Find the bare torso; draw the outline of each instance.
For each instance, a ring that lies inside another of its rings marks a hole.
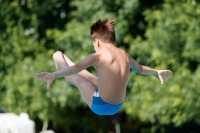
[[[129,59],[127,55],[123,50],[119,49],[116,47],[112,47],[110,48],[105,48],[99,51],[99,59],[98,64],[95,65],[96,68],[98,72],[98,90],[101,97],[104,101],[110,104],[117,104],[121,103],[125,99],[126,91],[126,87],[128,82],[130,70],[130,66]]]

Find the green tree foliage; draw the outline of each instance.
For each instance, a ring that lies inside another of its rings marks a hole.
[[[200,38],[199,40],[200,32],[200,18],[196,16],[200,16],[200,4],[193,0],[182,0],[180,1],[166,0],[161,7],[150,10],[149,9],[144,12],[145,18],[148,23],[148,27],[145,34],[146,40],[142,40],[138,37],[130,43],[132,43],[130,50],[136,52],[134,55],[139,57],[140,55],[145,54],[145,57],[138,58],[142,63],[144,59],[148,65],[154,66],[158,69],[170,69],[174,72],[173,76],[168,79],[166,79],[164,85],[159,85],[159,81],[139,76],[134,77],[135,81],[132,89],[129,95],[129,99],[125,108],[129,114],[135,117],[139,117],[143,121],[153,121],[158,118],[160,124],[170,124],[172,123],[179,126],[186,122],[193,121],[199,123],[200,119],[199,111],[200,107],[199,90],[199,73],[200,67],[199,62]],[[148,48],[142,50],[141,46]]]
[[[122,127],[123,132],[131,132],[136,130],[132,125],[134,122],[134,126],[138,124],[135,120],[143,122],[150,122],[154,124],[165,125],[171,124],[180,125],[192,121],[200,123],[200,117],[198,111],[200,106],[199,91],[198,89],[200,76],[198,74],[200,70],[199,64],[200,24],[200,4],[194,0],[182,0],[178,1],[168,0],[163,1],[159,0],[152,2],[145,0],[116,0],[112,1],[104,0],[100,1],[92,0],[73,0],[69,1],[59,0],[0,0],[0,102],[0,106],[4,106],[10,112],[18,113],[23,112],[27,112],[35,120],[50,122],[55,131],[57,129],[62,132],[78,132],[83,131],[88,132],[107,131],[112,130],[109,120],[105,117],[100,117],[93,114],[82,99],[78,89],[66,83],[64,79],[56,80],[53,84],[50,90],[46,90],[46,84],[34,77],[34,74],[41,71],[55,71],[54,63],[52,59],[52,55],[55,51],[59,50],[65,53],[76,63],[92,52],[94,52],[90,35],[90,25],[98,19],[111,18],[117,21],[116,27],[117,45],[125,50],[140,63],[158,69],[170,69],[174,72],[173,76],[165,80],[164,84],[160,85],[158,80],[152,77],[146,77],[132,73],[131,74],[127,90],[127,96],[122,110],[128,114],[128,119]],[[154,126],[151,131],[136,129],[141,132],[153,132],[157,130]],[[89,68],[90,71],[97,75],[93,68]],[[36,125],[38,130],[41,130],[41,125]],[[165,132],[164,127],[162,132]]]

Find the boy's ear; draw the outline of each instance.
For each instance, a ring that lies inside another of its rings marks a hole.
[[[94,41],[94,43],[97,44],[95,45],[99,47],[100,46],[100,42],[99,39],[95,38]]]
[[[96,37],[94,41],[97,42],[98,42],[98,39]]]
[[[97,46],[100,47],[100,42],[97,38]]]

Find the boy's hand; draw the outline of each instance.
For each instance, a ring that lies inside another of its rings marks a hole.
[[[172,75],[172,72],[169,70],[157,70],[158,74],[158,77],[161,82],[162,85],[164,81],[163,80],[163,79],[168,77]]]
[[[45,80],[43,81],[47,82],[47,89],[49,89],[51,85],[51,84],[55,78],[55,74],[54,73],[42,72],[41,73],[37,73],[35,76],[40,79]]]

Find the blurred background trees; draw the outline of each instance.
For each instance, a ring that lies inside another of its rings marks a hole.
[[[173,76],[165,80],[164,84],[160,85],[159,80],[153,77],[148,76],[138,75],[132,71],[127,89],[127,96],[123,107],[119,113],[121,124],[121,130],[125,133],[133,132],[144,133],[169,133],[176,132],[195,133],[200,132],[200,116],[199,112],[200,108],[200,82],[200,19],[200,4],[198,0],[181,0],[177,1],[169,0],[156,0],[152,1],[142,0],[118,0],[110,1],[104,0],[100,1],[92,0],[45,0],[41,1],[37,0],[0,0],[0,106],[6,108],[8,112],[20,113],[21,112],[27,112],[32,119],[36,121],[37,132],[41,130],[43,122],[48,122],[51,128],[58,132],[65,132],[69,133],[82,132],[105,132],[114,131],[114,126],[112,123],[113,116],[109,117],[102,117],[94,115],[84,102],[76,88],[66,83],[64,79],[57,80],[53,85],[50,90],[46,90],[46,84],[34,77],[34,74],[41,71],[55,71],[52,55],[55,51],[59,50],[65,53],[76,63],[92,52],[94,52],[89,30],[91,24],[98,19],[111,18],[117,21],[116,28],[117,46],[125,50],[135,59],[140,63],[156,69],[169,69],[173,71]],[[88,69],[95,74],[98,74],[92,67]]]

